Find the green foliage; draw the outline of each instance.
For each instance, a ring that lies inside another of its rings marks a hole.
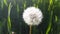
[[[34,6],[40,9],[41,9],[41,10],[43,13],[44,17],[41,24],[37,26],[33,26],[32,29],[32,34],[60,34],[60,0],[0,0],[0,34],[11,34],[13,30],[16,34],[29,34],[29,26],[26,24],[25,23],[22,17],[22,14],[24,10],[25,9],[30,6]]]
[[[4,0],[4,3],[7,7],[8,3],[7,5],[7,0]]]
[[[12,9],[11,2],[8,7],[8,19],[7,17],[8,20],[7,25],[9,34],[11,34],[11,22],[10,15],[11,7]]]

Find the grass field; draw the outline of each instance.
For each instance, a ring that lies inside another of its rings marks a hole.
[[[42,12],[44,17],[42,21],[42,23],[37,26],[33,26],[32,29],[32,34],[60,34],[60,0],[0,0],[0,34],[12,34],[12,32],[15,32],[15,34],[29,34],[29,27],[24,21],[22,17],[22,14],[25,8],[26,9],[28,7],[33,6],[38,8],[41,9]]]

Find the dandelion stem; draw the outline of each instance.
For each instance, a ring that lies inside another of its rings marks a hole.
[[[30,29],[29,34],[33,33],[32,32],[32,26],[30,24]]]

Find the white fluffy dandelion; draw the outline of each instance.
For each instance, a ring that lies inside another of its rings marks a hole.
[[[12,32],[12,34],[15,34],[15,32]]]
[[[40,9],[33,7],[29,7],[25,10],[24,10],[23,14],[23,18],[26,24],[27,23],[29,25],[39,25],[42,21],[43,15]]]
[[[33,29],[31,29],[32,27],[30,26],[35,25],[39,25],[42,21],[43,15],[40,9],[39,9],[35,7],[28,7],[28,8],[24,10],[23,14],[23,18],[26,24],[27,23],[30,27],[30,29],[29,34],[31,34],[31,30]]]

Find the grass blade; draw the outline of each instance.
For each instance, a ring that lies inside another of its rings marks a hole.
[[[7,25],[9,34],[11,34],[11,22],[10,15],[11,7],[12,9],[11,2],[8,7],[8,21]]]

